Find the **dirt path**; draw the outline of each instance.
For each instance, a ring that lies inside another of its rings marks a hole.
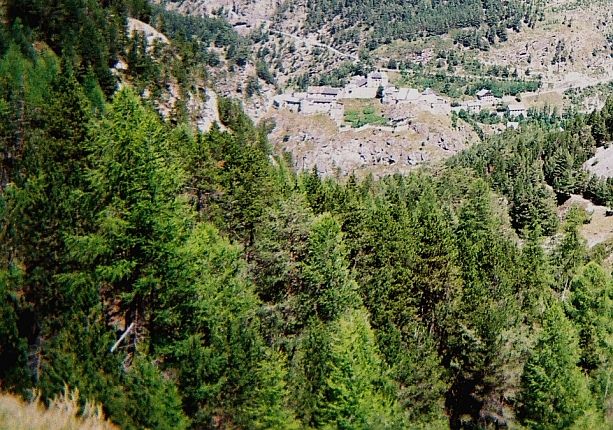
[[[294,39],[301,43],[303,43],[308,46],[321,48],[326,49],[331,52],[341,57],[350,59],[354,61],[358,61],[359,59],[357,55],[344,53],[333,47],[329,45],[306,38],[289,33],[277,30],[275,30],[270,27],[271,23],[270,21],[264,21],[268,26],[268,31],[273,34],[289,37]]]

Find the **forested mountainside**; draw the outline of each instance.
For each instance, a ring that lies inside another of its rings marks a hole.
[[[532,27],[544,16],[544,3],[539,0],[515,0],[511,1],[489,0],[453,1],[425,1],[421,0],[403,1],[395,0],[376,3],[362,0],[348,2],[324,0],[243,0],[239,1],[217,0],[213,1],[187,0],[167,0],[160,2],[184,13],[198,15],[218,14],[226,17],[235,24],[256,27],[261,24],[273,22],[287,31],[298,30],[303,33],[317,34],[326,43],[330,42],[336,46],[363,47],[369,49],[398,40],[413,40],[419,37],[445,34],[454,29],[465,35],[472,35],[493,43],[497,40],[506,41],[508,31],[520,31],[522,27]]]
[[[377,3],[363,0],[348,2],[321,0],[308,0],[307,6],[306,30],[315,32],[324,25],[329,26],[329,30],[337,43],[351,42],[360,45],[361,32],[366,33],[368,41],[366,46],[373,48],[382,43],[389,43],[395,39],[410,40],[423,36],[444,34],[454,29],[479,30],[480,36],[493,41],[499,38],[505,41],[508,28],[519,31],[523,25],[532,26],[540,18],[542,11],[540,1],[510,1],[488,0],[452,1],[388,1]],[[292,2],[285,2],[286,9],[291,7]],[[284,7],[279,12],[283,13]]]
[[[613,137],[613,102],[589,115],[545,116],[530,127],[491,138],[450,160],[442,169],[374,179],[320,177],[317,172],[294,173],[286,155],[273,152],[266,139],[271,124],[254,125],[236,100],[219,98],[219,125],[200,133],[181,109],[196,80],[204,81],[211,61],[197,41],[178,33],[167,47],[148,47],[144,37],[126,33],[128,16],[152,20],[151,10],[145,1],[10,1],[0,33],[0,388],[5,391],[53,404],[58,395],[78,390],[81,408],[98,403],[112,424],[128,429],[437,429],[452,428],[608,429],[613,425],[613,287],[610,242],[589,249],[579,232],[587,212],[572,207],[561,221],[552,210],[555,201],[580,192],[597,203],[612,205],[613,182],[586,175],[580,165]],[[154,95],[165,82],[182,82],[185,89],[173,114],[164,116]],[[13,416],[0,411],[0,427],[12,427]],[[129,66],[121,75],[114,66],[120,61]]]

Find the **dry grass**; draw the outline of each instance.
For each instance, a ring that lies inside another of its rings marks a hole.
[[[37,394],[32,402],[27,402],[17,396],[9,394],[0,394],[0,430],[45,430],[49,429],[58,430],[117,430],[116,426],[105,420],[101,406],[87,402],[84,408],[80,407],[78,390],[71,391],[65,388],[65,393],[55,398],[47,408],[41,403]]]
[[[606,215],[607,207],[595,205],[592,202],[578,195],[572,195],[570,199],[565,202],[562,206],[558,207],[558,213],[560,217],[563,217],[571,207],[575,206],[581,208],[589,213],[589,221],[581,226],[580,232],[587,242],[588,247],[592,248],[598,244],[609,243],[613,240],[613,217]]]

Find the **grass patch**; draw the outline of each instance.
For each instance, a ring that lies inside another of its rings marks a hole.
[[[368,105],[361,108],[348,109],[345,111],[344,120],[351,125],[352,128],[358,128],[367,124],[387,126],[389,121],[379,113],[373,105]]]

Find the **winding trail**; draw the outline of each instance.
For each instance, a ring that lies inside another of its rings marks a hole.
[[[331,46],[289,33],[277,30],[272,29],[270,21],[265,21],[268,26],[268,33],[275,34],[292,38],[308,46],[321,48],[326,49],[331,52],[341,57],[351,59],[349,60],[358,61],[359,59],[357,55],[344,53],[335,48]]]

